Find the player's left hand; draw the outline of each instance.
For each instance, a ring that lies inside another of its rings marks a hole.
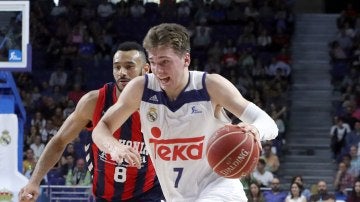
[[[108,149],[110,155],[112,160],[113,160],[120,164],[124,161],[130,164],[130,166],[133,166],[138,168],[139,170],[141,167],[141,157],[138,151],[131,147],[127,145],[124,145],[118,142],[116,142],[116,145],[109,146]]]
[[[246,134],[253,135],[258,144],[258,145],[261,151],[262,149],[262,145],[260,139],[260,135],[258,129],[254,126],[250,124],[242,122],[238,124],[239,127],[243,129],[243,130]]]

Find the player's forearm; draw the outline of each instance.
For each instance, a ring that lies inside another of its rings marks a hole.
[[[94,129],[92,135],[93,141],[97,146],[98,148],[106,153],[109,153],[116,147],[117,141],[112,135],[112,134],[108,126],[102,121],[100,121]]]
[[[278,128],[274,120],[264,111],[254,104],[250,102],[246,108],[245,109],[243,113],[239,118],[246,123],[252,124],[253,125],[258,129],[260,136],[260,140],[270,140],[276,138],[278,134]]]
[[[30,181],[32,183],[39,185],[41,181],[50,169],[54,167],[59,160],[65,148],[65,146],[61,146],[55,142],[54,141],[50,141],[45,148],[40,158],[36,164],[36,166],[31,176]]]

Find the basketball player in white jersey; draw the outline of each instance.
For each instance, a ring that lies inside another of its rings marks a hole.
[[[220,75],[188,70],[191,61],[190,52],[190,38],[186,29],[182,25],[165,23],[154,27],[149,30],[143,42],[143,46],[148,51],[151,68],[153,73],[133,79],[124,89],[116,104],[109,109],[93,131],[93,140],[100,149],[110,154],[113,159],[120,162],[125,160],[132,166],[140,167],[140,156],[132,147],[123,145],[112,136],[113,132],[136,110],[140,110],[141,126],[146,144],[157,173],[161,186],[167,201],[212,201],[216,202],[223,201],[247,201],[242,185],[238,179],[229,179],[221,177],[213,172],[208,164],[205,153],[207,141],[215,130],[228,123],[220,120],[216,115],[216,109],[222,106],[244,122],[238,126],[250,135],[254,135],[258,141],[274,139],[278,133],[277,125],[264,111],[244,98],[232,83]]]

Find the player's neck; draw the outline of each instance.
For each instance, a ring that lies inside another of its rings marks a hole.
[[[169,100],[171,101],[175,101],[177,98],[184,90],[187,86],[189,82],[190,74],[187,70],[187,73],[185,73],[183,78],[181,80],[180,84],[175,88],[173,89],[175,90],[169,91],[165,91]]]
[[[120,91],[117,87],[116,90],[116,98],[120,98],[119,97],[122,91]]]

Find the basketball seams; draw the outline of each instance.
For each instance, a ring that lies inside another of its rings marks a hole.
[[[248,137],[252,134],[243,133],[239,128],[235,126],[224,126],[216,131],[212,137],[208,140],[206,154],[207,159],[210,166],[213,170],[217,174],[226,178],[240,178],[250,173],[254,170],[260,154],[260,149],[256,148],[257,144],[254,136]],[[225,147],[228,145],[223,145],[225,142],[231,145],[227,148]],[[227,159],[232,156],[234,158]],[[245,135],[246,137],[240,135]],[[240,142],[237,144],[235,143]]]
[[[233,149],[220,161],[213,167],[213,170],[215,170],[220,164],[226,160],[228,156],[229,156],[241,146],[245,143],[248,138],[247,134],[246,136],[247,137],[243,139],[241,143],[240,143]],[[236,131],[234,132],[230,132],[226,134],[225,134],[212,143],[209,148],[208,151],[210,151],[213,145],[217,142],[224,138],[228,137],[230,135],[237,134],[240,132]]]
[[[250,160],[252,159],[254,150],[254,141],[250,141],[252,142],[251,147],[250,155],[247,159],[246,161],[241,168],[238,169],[238,172],[235,173],[231,175],[227,175],[226,177],[231,177],[238,174],[238,173],[242,172],[242,169],[246,166],[247,166],[249,165],[247,165]],[[253,166],[251,165],[250,165],[251,168]],[[246,136],[249,137],[249,135]],[[247,172],[246,174],[248,174]]]
[[[208,147],[206,152],[206,156],[208,156],[208,154],[211,149],[214,145],[216,143],[226,137],[228,136],[226,135],[231,135],[235,133],[240,133],[237,131],[231,131],[233,132],[229,132],[227,133],[222,135],[222,136],[214,138],[215,140],[211,142],[210,141],[210,145],[208,142]]]

